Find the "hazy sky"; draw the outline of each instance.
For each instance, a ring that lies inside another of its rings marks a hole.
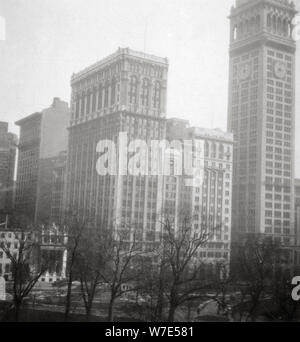
[[[6,41],[0,41],[0,121],[9,121],[11,130],[18,132],[13,123],[20,118],[47,107],[52,103],[52,97],[59,97],[69,102],[70,96],[70,78],[72,74],[114,52],[120,47],[128,47],[169,58],[170,65],[168,93],[168,117],[178,116],[190,120],[191,124],[205,127],[226,129],[228,72],[229,22],[227,18],[234,0],[44,0],[0,0],[0,16],[4,17],[6,22]],[[298,87],[297,126],[300,131],[300,45],[299,43],[298,64]],[[300,134],[297,144],[297,176],[300,177]],[[300,7],[300,0],[294,2]]]

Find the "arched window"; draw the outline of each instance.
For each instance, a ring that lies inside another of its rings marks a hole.
[[[277,20],[275,14],[272,19],[272,32],[275,33],[277,32]]]
[[[211,156],[212,158],[216,158],[216,149],[217,151],[216,147],[216,143],[213,143],[212,145],[211,152]]]
[[[219,146],[219,159],[223,159],[224,157],[224,146],[225,145],[221,144]]]
[[[97,90],[98,89],[94,88],[92,94],[92,112],[95,112],[96,110],[96,102],[97,94]]]
[[[116,84],[117,84],[115,79],[112,80],[111,89],[111,105],[114,105],[116,101]]]
[[[235,41],[237,38],[237,26],[235,25],[233,29],[233,40]]]
[[[104,98],[104,108],[107,108],[109,103],[109,84],[108,81],[105,85]]]
[[[89,115],[90,113],[91,96],[91,94],[90,89],[89,91],[88,89],[87,95],[86,102],[87,100],[86,107],[86,115]]]
[[[76,105],[75,118],[77,119],[79,118],[80,108],[80,98],[77,94],[76,101]]]
[[[98,92],[98,110],[99,110],[103,108],[103,88],[102,84],[100,84]]]
[[[290,21],[288,24],[288,37],[291,37],[292,33],[293,28],[292,30],[292,24]]]
[[[130,84],[129,97],[129,103],[132,104],[136,104],[137,102],[137,78],[134,76],[132,76],[130,80]]]
[[[81,100],[81,116],[84,116],[85,112],[85,101],[86,99],[85,94],[83,94]]]
[[[271,20],[271,16],[269,13],[267,16],[267,27],[270,32],[271,28],[271,24],[272,26]]]
[[[149,99],[150,87],[150,83],[148,79],[146,78],[144,78],[142,83],[142,87],[141,100],[142,105],[148,107],[149,105]]]
[[[280,35],[283,33],[282,25],[282,21],[281,18],[278,18],[277,26],[277,30]]]
[[[286,19],[284,19],[283,22],[282,27],[283,25],[283,32],[284,36],[288,36],[288,24]]]
[[[205,140],[205,145],[204,149],[205,153],[205,157],[209,157],[210,150],[209,145],[210,144],[206,141]]]
[[[248,34],[249,34],[250,28],[249,22],[250,21],[246,20],[245,25],[245,33]]]
[[[155,108],[159,109],[161,105],[161,86],[160,82],[157,81],[155,84],[154,94],[153,99],[153,108]]]
[[[256,27],[256,31],[259,31],[260,29],[260,24],[261,26],[260,19],[260,15],[257,15],[256,18],[256,25],[255,23]]]

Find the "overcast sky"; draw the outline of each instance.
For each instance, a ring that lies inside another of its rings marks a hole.
[[[170,65],[168,93],[168,117],[180,117],[190,120],[192,125],[226,129],[228,80],[229,21],[227,17],[235,0],[46,0],[0,0],[0,16],[4,17],[6,22],[6,41],[0,41],[0,121],[9,121],[11,130],[18,132],[13,123],[17,120],[36,111],[40,111],[50,105],[54,96],[69,101],[70,97],[70,78],[72,74],[114,52],[120,47],[128,47],[169,58]],[[300,131],[300,45],[298,43],[298,86],[297,127]],[[300,177],[300,134],[297,144],[297,176]],[[300,0],[295,1],[300,9]]]

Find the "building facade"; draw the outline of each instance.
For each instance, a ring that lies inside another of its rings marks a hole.
[[[108,141],[118,144],[122,144],[119,138],[121,133],[127,134],[128,144],[137,139],[147,142],[153,139],[162,139],[165,135],[165,127],[168,63],[166,59],[126,49],[120,49],[115,53],[79,73],[73,75],[71,83],[72,89],[71,112],[72,110],[69,132],[69,142],[67,175],[67,193],[66,206],[71,209],[82,210],[90,216],[93,225],[98,226],[112,227],[119,224],[135,227],[137,231],[137,239],[142,241],[156,229],[156,213],[161,211],[162,202],[161,189],[162,177],[134,176],[122,173],[119,168],[115,174],[100,175],[97,171],[97,161],[103,151],[98,151],[99,142]],[[117,151],[117,161],[123,156]]]
[[[67,150],[67,128],[69,120],[69,108],[67,103],[55,97],[52,106],[38,113],[35,113],[17,122],[16,125],[20,126],[20,133],[18,165],[16,195],[16,209],[17,213],[24,215],[32,222],[37,222],[48,223],[51,217],[51,208],[50,210],[52,184],[55,162],[60,153]]]
[[[233,135],[217,129],[213,130],[200,128],[190,127],[186,121],[177,119],[169,119],[167,123],[167,139],[175,150],[179,145],[179,141],[192,145],[193,149],[191,161],[185,161],[184,173],[176,175],[176,162],[182,163],[183,159],[175,157],[171,177],[166,176],[164,183],[164,205],[163,212],[174,224],[175,228],[181,224],[182,215],[187,215],[191,218],[192,232],[196,237],[209,230],[213,234],[208,242],[198,253],[198,259],[207,264],[214,265],[218,263],[229,265],[231,242],[231,223],[233,152]],[[185,172],[190,163],[194,169],[191,176]],[[179,155],[184,154],[184,158],[188,157],[186,153],[180,150]]]
[[[13,207],[14,197],[14,180],[15,166],[16,156],[17,136],[14,134],[8,132],[8,123],[4,122],[0,122],[0,218],[5,215],[10,213]]]
[[[33,275],[40,269],[40,264],[44,261],[48,267],[46,272],[41,277],[38,281],[51,283],[60,280],[65,279],[66,275],[67,255],[67,251],[66,247],[67,243],[67,236],[64,231],[53,225],[53,226],[37,231],[25,231],[21,229],[0,229],[0,276],[3,276],[7,280],[12,280],[12,264],[11,260],[7,255],[5,251],[8,249],[15,260],[18,258],[20,249],[20,242],[26,246],[25,251],[22,255],[22,260],[28,264]],[[1,248],[2,243],[4,248]]]
[[[295,179],[295,227],[297,239],[297,244],[299,247],[300,250],[300,179]],[[300,263],[300,258],[299,260],[299,265]]]
[[[230,14],[230,65],[229,88],[228,130],[234,133],[235,144],[234,153],[233,192],[233,238],[237,237],[241,234],[256,233],[268,235],[287,245],[294,243],[294,190],[295,110],[295,56],[296,46],[292,36],[292,20],[296,13],[294,4],[286,0],[237,0]]]
[[[51,222],[54,222],[58,224],[62,222],[63,218],[64,208],[66,189],[66,178],[67,156],[67,152],[65,151],[59,154],[52,162],[53,168],[52,180],[51,185]]]

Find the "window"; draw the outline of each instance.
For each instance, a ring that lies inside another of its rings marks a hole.
[[[111,105],[114,105],[116,101],[116,88],[117,84],[115,79],[113,79],[111,86]]]
[[[129,103],[132,104],[136,104],[137,102],[137,78],[134,76],[132,76],[130,80],[130,84],[129,99]]]
[[[104,108],[102,107],[103,97],[103,89],[102,85],[100,85],[98,93],[98,110]]]
[[[109,101],[109,85],[107,82],[105,86],[104,102],[104,106],[105,108],[108,107]]]
[[[142,87],[141,101],[142,105],[148,107],[149,105],[149,97],[150,83],[148,79],[144,78],[143,80]]]
[[[154,94],[153,99],[153,107],[159,109],[161,105],[161,86],[160,82],[157,81],[155,84]]]

